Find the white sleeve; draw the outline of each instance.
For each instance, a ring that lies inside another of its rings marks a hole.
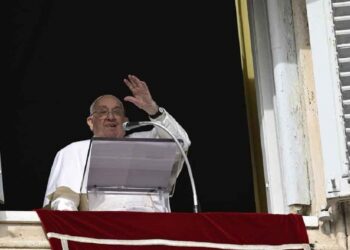
[[[186,152],[191,144],[191,142],[187,133],[179,123],[164,109],[164,113],[155,119],[150,118],[151,121],[156,121],[158,122],[165,127],[178,139],[182,139],[184,144],[183,147]],[[136,132],[129,135],[127,136],[130,138],[171,138],[171,137],[167,132],[157,126],[150,131],[144,132]]]
[[[49,205],[57,196],[58,199],[57,192],[61,187],[67,188],[72,192],[76,194],[80,194],[81,190],[81,182],[85,167],[86,159],[90,140],[73,143],[60,150],[56,155],[51,169],[44,200],[43,206],[45,207]],[[84,182],[82,192],[86,192],[84,188],[86,186]],[[63,198],[72,198],[64,194]],[[86,183],[87,178],[85,178]]]
[[[51,202],[51,209],[54,210],[59,210],[74,211],[78,211],[78,210],[77,206],[73,200],[66,198],[60,197]]]

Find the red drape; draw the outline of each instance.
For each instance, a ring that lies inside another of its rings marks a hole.
[[[284,247],[278,248],[273,247],[290,244],[291,250],[293,244],[303,244],[308,246],[308,237],[302,217],[298,215],[277,215],[261,213],[243,213],[221,212],[193,213],[154,213],[132,212],[85,212],[53,211],[42,209],[36,210],[42,223],[43,228],[48,236],[52,249],[63,250],[60,238],[68,237],[67,246],[71,249],[121,249],[129,250],[133,249],[144,250],[169,249],[173,250],[181,248],[188,249],[247,249],[243,246],[250,246],[260,245],[267,249],[272,245],[271,249],[289,249]],[[96,242],[102,240],[119,240],[120,242],[104,242]],[[90,243],[80,242],[90,239],[95,242]],[[243,248],[233,248],[238,244]],[[197,245],[205,242],[204,246]],[[209,245],[214,242],[218,245]],[[223,244],[228,244],[227,248]],[[194,242],[195,246],[190,244]]]

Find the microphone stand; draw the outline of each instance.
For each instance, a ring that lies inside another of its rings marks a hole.
[[[80,194],[82,194],[83,185],[85,178],[85,176],[86,172],[89,159],[89,155],[90,155],[91,148],[93,137],[92,137],[89,142],[88,152],[87,153],[84,169],[81,182],[80,189]]]
[[[198,199],[197,196],[195,184],[193,176],[191,167],[188,159],[187,156],[178,140],[166,127],[162,125],[157,122],[149,121],[143,121],[141,122],[125,122],[124,121],[123,126],[125,130],[130,130],[137,127],[152,125],[158,127],[159,127],[165,131],[173,138],[177,145],[186,163],[187,168],[190,179],[193,195],[193,205],[194,205],[193,209],[195,213],[198,213],[199,211]],[[130,124],[130,127],[128,127],[128,124]]]

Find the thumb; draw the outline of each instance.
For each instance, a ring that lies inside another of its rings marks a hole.
[[[124,96],[124,101],[130,102],[137,106],[139,106],[139,102],[138,102],[137,98],[136,98],[132,96],[126,96],[125,98]]]

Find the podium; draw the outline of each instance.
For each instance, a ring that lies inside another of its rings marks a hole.
[[[183,158],[179,149],[175,142],[171,139],[129,138],[115,139],[117,138],[93,138],[91,142],[90,159],[88,166],[87,187],[87,191],[90,211],[116,211],[120,210],[137,211],[147,211],[170,212],[170,208],[169,199],[172,195],[176,179],[180,172],[183,164]]]

